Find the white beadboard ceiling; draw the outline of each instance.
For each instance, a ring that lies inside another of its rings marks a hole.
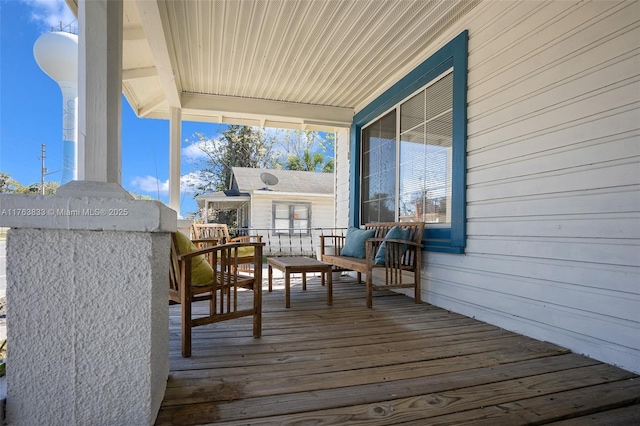
[[[180,1],[124,0],[123,61],[123,92],[137,116],[168,119],[171,107],[181,108],[183,120],[328,130],[349,125],[354,114],[427,57],[433,41],[457,19],[478,3],[473,0],[192,0]],[[77,10],[77,0],[66,0],[73,10]]]

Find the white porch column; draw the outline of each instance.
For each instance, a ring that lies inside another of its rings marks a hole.
[[[78,58],[79,62],[78,85],[78,179],[99,182],[121,183],[121,139],[122,47],[123,11],[123,0],[96,0],[86,1],[80,0],[78,4],[79,46]]]
[[[181,122],[182,112],[180,108],[171,107],[170,126],[169,161],[169,197],[168,201],[169,207],[176,211],[180,218],[180,195],[181,143]]]

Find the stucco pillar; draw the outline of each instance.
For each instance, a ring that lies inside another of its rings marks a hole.
[[[100,182],[74,181],[60,188],[56,196],[0,195],[0,226],[11,227],[7,239],[7,304],[10,310],[7,320],[8,353],[6,414],[9,425],[149,425],[154,423],[164,395],[168,373],[168,288],[170,232],[176,230],[176,213],[160,202],[135,200],[118,185]]]

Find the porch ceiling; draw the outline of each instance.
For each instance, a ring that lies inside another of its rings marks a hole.
[[[123,58],[123,92],[137,116],[168,119],[171,107],[182,108],[182,120],[326,130],[349,126],[353,115],[423,60],[427,54],[426,49],[456,18],[474,6],[477,1],[373,0],[244,0],[180,1],[124,0]],[[75,12],[79,0],[66,0]]]

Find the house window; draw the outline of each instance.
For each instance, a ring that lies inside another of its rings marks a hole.
[[[295,203],[273,202],[273,224],[274,234],[299,235],[310,235],[311,203]]]
[[[361,214],[363,222],[408,221],[422,221],[428,224],[451,224],[452,134],[452,69],[446,74],[396,107],[390,112],[362,129],[362,175]]]
[[[356,155],[358,167],[352,169],[352,192],[357,198],[352,201],[352,224],[392,221],[421,221],[426,223],[423,241],[426,250],[463,253],[466,241],[466,103],[467,35],[466,30],[442,48],[357,114],[352,127],[352,151]]]

